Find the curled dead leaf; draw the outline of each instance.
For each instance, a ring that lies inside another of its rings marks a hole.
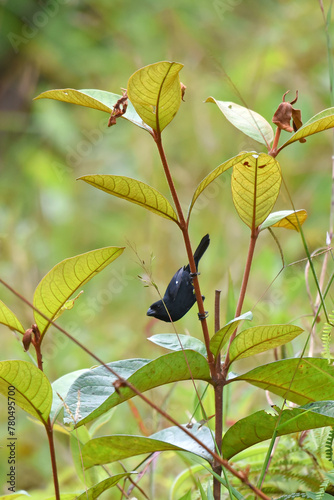
[[[118,118],[124,115],[127,109],[128,103],[128,97],[126,89],[122,89],[122,96],[116,103],[113,108],[113,110],[109,119],[108,123],[108,127],[112,126],[116,124]]]
[[[298,98],[298,91],[296,91],[296,95],[295,99],[290,102],[285,102],[285,97],[289,91],[286,91],[282,98],[282,101],[279,105],[272,119],[273,123],[277,125],[277,127],[288,132],[296,132],[302,125],[301,110],[293,108],[292,104],[296,103]],[[306,138],[302,138],[299,142],[306,142]],[[292,127],[291,124],[291,119],[292,121]]]
[[[180,81],[181,91],[181,97],[182,101],[184,101],[184,97],[186,90],[187,87],[181,82]]]

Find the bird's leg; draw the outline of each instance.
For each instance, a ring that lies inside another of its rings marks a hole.
[[[200,272],[196,271],[198,272],[192,273],[190,272],[189,274],[192,280],[194,277],[195,277],[200,275]]]
[[[206,310],[204,314],[198,313],[198,316],[200,321],[204,321],[208,316],[209,312],[208,314],[208,310],[207,312]]]

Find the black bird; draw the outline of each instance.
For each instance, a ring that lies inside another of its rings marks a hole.
[[[151,305],[147,312],[147,316],[152,316],[165,322],[176,321],[183,317],[191,308],[196,301],[190,268],[189,264],[182,267],[175,273],[165,292],[163,299],[156,302]],[[209,234],[208,234],[203,237],[194,254],[194,259],[197,272],[199,261],[209,246],[210,241]]]

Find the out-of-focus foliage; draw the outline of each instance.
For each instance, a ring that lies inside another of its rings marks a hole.
[[[135,178],[153,186],[169,199],[169,194],[156,149],[150,135],[122,119],[109,129],[107,114],[77,106],[49,101],[31,101],[41,92],[54,88],[96,88],[120,94],[132,74],[141,66],[164,60],[183,63],[180,79],[187,87],[185,98],[176,117],[164,132],[164,143],[176,184],[186,211],[196,186],[215,167],[244,150],[263,151],[255,141],[246,138],[226,121],[216,107],[203,102],[211,94],[220,100],[238,102],[263,115],[270,122],[285,90],[299,91],[298,105],[305,121],[330,105],[325,37],[321,13],[317,2],[218,0],[207,2],[180,1],[82,0],[0,0],[0,252],[0,276],[30,300],[39,281],[57,263],[66,258],[104,246],[127,246],[123,256],[88,285],[74,308],[59,319],[59,323],[108,362],[127,357],[153,357],[162,350],[146,341],[146,337],[159,333],[171,333],[164,324],[152,323],[145,315],[148,305],[157,298],[154,288],[144,288],[137,275],[144,275],[135,252],[149,266],[153,255],[153,277],[162,292],[171,275],[187,260],[178,227],[142,209],[115,199],[74,179],[91,174],[116,174]],[[225,303],[230,275],[238,295],[248,240],[248,232],[233,209],[230,187],[230,173],[226,173],[202,195],[193,209],[190,230],[195,245],[202,235],[209,231],[212,244],[201,265],[201,283],[212,328],[214,288],[222,288],[222,325],[227,309]],[[311,251],[324,244],[330,200],[331,131],[288,146],[279,157],[284,177],[297,209],[307,209],[308,219],[304,226]],[[286,269],[267,292],[262,294],[281,267],[281,256],[269,234],[261,238],[254,263],[245,312],[261,298],[253,312],[255,325],[266,323],[283,323],[308,313],[302,263]],[[18,411],[20,476],[18,488],[28,489],[48,485],[50,478],[48,452],[42,428],[33,425]],[[44,369],[52,381],[69,371],[91,366],[94,362],[54,329],[44,345]],[[287,264],[304,257],[299,235],[295,231],[281,233],[277,230]],[[1,359],[28,359],[21,346],[1,324]],[[76,485],[73,477],[65,472],[71,462],[67,449],[67,436],[59,435],[57,446],[61,484]],[[184,408],[192,406],[192,396],[183,385],[171,397],[169,409],[184,422],[187,418]],[[251,388],[240,399],[241,387],[233,393],[234,420],[250,408],[261,409],[264,400],[253,401]],[[118,409],[108,431],[137,430],[137,423],[125,404]],[[32,312],[2,287],[0,297],[28,326],[33,322]],[[178,325],[179,332],[200,335],[195,307]],[[139,402],[139,408],[149,433],[159,430],[160,420]],[[274,210],[291,209],[286,191],[282,190]],[[6,472],[0,448],[0,482]],[[155,396],[162,403],[168,393],[164,390]],[[241,371],[255,367],[246,360]],[[178,471],[177,463],[171,465],[171,476]],[[182,409],[178,403],[180,396],[186,404]],[[161,474],[163,488],[168,474]],[[282,131],[282,143],[290,137]]]

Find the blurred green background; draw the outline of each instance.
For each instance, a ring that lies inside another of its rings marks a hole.
[[[119,259],[87,285],[74,310],[65,314],[58,322],[106,362],[133,357],[155,357],[164,351],[145,340],[150,334],[173,331],[165,324],[148,320],[146,310],[157,297],[153,288],[145,288],[137,275],[143,273],[136,254],[149,265],[152,257],[152,274],[162,293],[172,274],[187,261],[178,226],[139,208],[95,189],[75,179],[88,173],[112,173],[130,176],[148,183],[170,197],[154,143],[148,133],[121,119],[115,127],[107,128],[108,114],[54,101],[32,101],[41,92],[55,88],[95,88],[119,93],[133,72],[141,67],[164,59],[184,63],[180,76],[187,89],[184,102],[172,124],[164,131],[164,145],[180,198],[185,210],[199,181],[222,162],[243,150],[262,150],[261,146],[234,129],[213,104],[203,104],[208,96],[240,103],[239,93],[250,108],[262,114],[270,122],[285,90],[300,91],[296,107],[301,109],[304,121],[330,105],[325,29],[318,1],[236,0],[190,1],[70,0],[0,0],[0,199],[0,277],[31,301],[37,282],[57,263],[70,256],[108,245],[129,247]],[[228,282],[237,298],[246,257],[249,233],[234,210],[227,173],[199,199],[189,229],[195,247],[205,232],[210,232],[211,245],[201,264],[201,285],[209,315],[209,324],[212,329],[214,289],[222,289],[222,322],[228,319],[227,305]],[[294,143],[279,156],[286,184],[297,208],[305,208],[310,216],[304,227],[310,251],[324,245],[329,223],[332,135],[330,131],[309,138],[305,144]],[[264,233],[258,244],[244,311],[255,306],[253,324],[293,321],[308,329],[311,311],[305,288],[303,263],[289,268],[266,290],[282,266],[279,253],[270,235]],[[49,485],[50,471],[45,433],[18,410],[18,448],[19,472],[17,489],[45,488]],[[45,372],[52,381],[68,372],[93,365],[94,361],[51,328],[43,349]],[[267,406],[263,393],[245,386],[238,386],[232,397],[232,409],[227,419],[233,422],[249,411]],[[173,394],[169,409],[184,423],[194,407],[190,384],[183,384]],[[305,257],[298,233],[276,230],[287,264]],[[127,405],[117,410],[104,432],[141,432]],[[66,436],[58,436],[57,449],[64,492],[77,485],[73,475],[63,473],[72,464]],[[1,325],[1,359],[30,359],[12,333]],[[31,311],[3,287],[0,297],[13,310],[27,329],[33,321]],[[201,336],[195,308],[177,324],[178,332]],[[150,433],[159,429],[160,420],[139,402],[138,406]],[[287,192],[283,187],[276,209],[291,209]],[[167,486],[179,467],[177,460],[163,476]],[[156,401],[163,401],[170,387],[152,393]],[[7,470],[0,449],[0,486]],[[306,337],[301,337],[288,355],[300,350]],[[5,416],[6,400],[0,399],[0,420]],[[271,352],[260,358],[261,362],[274,360]],[[237,367],[241,370],[255,365],[253,360]],[[2,421],[0,437],[7,435]],[[167,467],[165,457],[158,462]]]

